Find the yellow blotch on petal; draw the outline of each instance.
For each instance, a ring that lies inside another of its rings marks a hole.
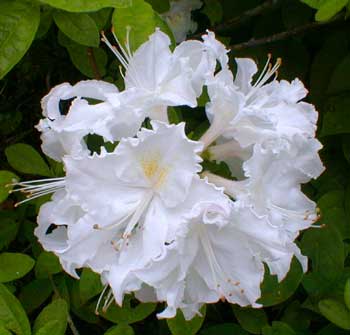
[[[145,157],[141,160],[141,164],[144,174],[149,181],[153,184],[154,189],[159,189],[164,183],[168,174],[168,167],[165,167],[160,164],[160,156],[158,155],[154,155],[149,157]]]

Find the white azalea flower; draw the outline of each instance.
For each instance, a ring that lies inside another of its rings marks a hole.
[[[234,139],[239,142],[241,146],[246,147],[256,143],[260,143],[269,138],[277,138],[281,136],[293,137],[296,133],[306,136],[314,136],[317,118],[317,113],[312,105],[298,100],[305,96],[307,92],[299,80],[295,80],[291,83],[284,81],[279,82],[274,78],[270,83],[266,83],[277,71],[280,65],[280,59],[272,68],[269,55],[268,61],[257,80],[252,85],[252,79],[257,70],[256,64],[251,59],[236,59],[237,71],[235,79],[229,69],[224,69],[216,75],[212,83],[208,83],[208,91],[210,99],[206,109],[211,125],[201,140],[207,146],[221,136]]]
[[[321,145],[315,138],[317,113],[312,105],[301,101],[308,93],[300,80],[276,81],[276,74],[281,61],[272,66],[269,59],[257,79],[253,80],[258,68],[253,60],[236,58],[237,70],[234,77],[228,66],[228,51],[209,30],[202,41],[184,41],[171,51],[169,37],[157,29],[134,53],[130,51],[129,34],[123,47],[114,34],[118,47],[113,47],[103,34],[103,40],[117,57],[124,69],[125,90],[121,92],[112,84],[95,80],[83,81],[73,85],[66,83],[56,86],[42,100],[43,118],[37,127],[42,132],[43,150],[48,156],[63,163],[66,177],[18,182],[16,191],[30,193],[20,204],[45,195],[53,194],[52,199],[41,207],[35,234],[45,249],[56,254],[66,272],[78,279],[77,268],[88,267],[100,274],[105,287],[97,304],[96,311],[102,304],[104,312],[114,300],[121,306],[125,294],[133,292],[140,301],[164,301],[168,307],[157,317],[164,318],[174,317],[180,308],[187,320],[198,314],[202,304],[223,300],[243,306],[259,307],[260,285],[264,277],[264,264],[281,280],[285,277],[295,255],[306,272],[307,262],[295,242],[301,230],[309,228],[318,217],[315,203],[302,194],[301,185],[320,175],[324,169],[318,155]],[[192,141],[185,135],[185,124],[168,125],[167,107],[184,105],[195,107],[205,85],[208,89],[209,101],[205,110],[211,126],[199,141]],[[183,21],[181,39],[190,28],[190,11],[202,5],[199,0],[171,2],[171,10],[166,15],[175,17],[184,7],[188,9],[178,17]],[[229,179],[202,170],[200,152],[205,159],[226,162],[233,177]],[[100,154],[90,154],[85,141],[87,134],[97,134],[115,145],[114,152],[107,152],[103,146]],[[61,112],[60,105],[65,101],[70,104],[66,116]],[[146,118],[150,118],[152,129],[140,128]]]
[[[125,49],[121,44],[115,34],[113,33],[115,39],[121,51],[119,52],[117,48],[113,47],[104,35],[102,39],[113,52],[125,69],[124,79],[126,91],[130,90],[134,90],[134,104],[142,106],[145,111],[145,115],[153,119],[158,120],[167,121],[167,106],[187,105],[194,108],[197,105],[196,94],[192,86],[190,74],[191,70],[186,59],[174,57],[170,49],[170,41],[169,37],[158,29],[149,38],[149,40],[144,43],[133,53],[131,52],[128,37],[128,32]]]
[[[306,139],[296,136],[293,142],[284,141],[285,150],[275,151],[276,143],[265,143],[264,148],[260,145],[256,145],[251,158],[246,161],[243,165],[246,179],[239,181],[232,181],[209,173],[205,173],[209,180],[214,183],[225,188],[225,192],[236,199],[239,203],[251,208],[254,213],[259,217],[266,217],[268,221],[272,226],[281,227],[287,231],[295,238],[300,230],[308,228],[317,219],[316,210],[316,204],[305,196],[300,189],[301,184],[308,182],[312,178],[316,178],[323,172],[324,168],[317,152],[322,148],[321,144],[315,139]]]
[[[67,174],[66,181],[67,192],[73,200],[79,202],[84,210],[94,217],[102,217],[101,221],[95,223],[94,229],[113,232],[112,243],[120,253],[118,263],[115,267],[118,271],[111,269],[109,276],[110,285],[114,288],[117,301],[121,303],[124,292],[133,289],[138,286],[128,279],[131,270],[141,266],[151,259],[158,257],[164,252],[164,245],[171,233],[181,221],[180,216],[183,207],[187,208],[188,204],[187,200],[194,177],[202,168],[197,164],[202,160],[196,155],[202,148],[200,143],[191,141],[186,138],[184,131],[184,124],[174,125],[169,125],[159,122],[152,121],[153,130],[142,129],[137,138],[123,139],[113,153],[103,152],[99,155],[77,158],[65,157],[64,161]]]
[[[202,4],[202,0],[179,0],[177,1],[170,1],[170,7],[169,11],[161,14],[162,18],[166,21],[173,33],[175,38],[176,42],[179,43],[185,40],[188,33],[194,33],[197,28],[197,23],[191,19],[191,11],[201,8]]]
[[[202,35],[203,42],[195,40],[184,41],[175,48],[174,53],[174,57],[181,59],[188,59],[188,64],[192,71],[191,80],[192,85],[198,98],[201,95],[203,86],[212,80],[217,66],[217,60],[220,64],[221,68],[227,68],[228,64],[228,58],[227,53],[229,52],[222,43],[215,38],[215,34],[207,30],[207,34]]]
[[[124,101],[124,106],[121,106],[121,99],[116,101],[115,96],[118,92],[116,86],[106,82],[94,80],[82,81],[73,86],[67,83],[62,84],[55,87],[42,99],[42,106],[43,114],[46,118],[40,121],[37,127],[42,133],[42,148],[45,154],[58,161],[61,161],[64,155],[69,154],[78,156],[89,154],[84,138],[87,134],[97,134],[103,136],[106,141],[111,141],[118,140],[123,136],[133,136],[139,128],[144,118],[140,115],[141,113],[134,109],[127,108],[127,101]],[[60,111],[60,102],[70,99],[74,99],[69,107],[67,115],[62,115]],[[95,99],[102,102],[92,105],[85,98]],[[114,99],[110,102],[107,102],[111,94]]]
[[[75,278],[79,278],[76,272],[76,268],[89,267],[94,271],[100,273],[105,270],[109,269],[110,263],[116,259],[114,247],[110,244],[111,239],[110,232],[106,231],[97,231],[92,228],[95,223],[95,219],[88,213],[82,209],[80,205],[67,195],[66,190],[62,189],[55,192],[51,200],[43,205],[40,210],[38,217],[38,226],[34,232],[40,242],[45,250],[53,252],[57,255],[64,270]]]

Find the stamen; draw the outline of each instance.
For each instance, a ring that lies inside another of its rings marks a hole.
[[[102,310],[105,314],[106,313],[111,304],[114,300],[113,292],[111,288],[110,291],[109,291],[105,300],[105,302],[102,308]]]
[[[99,297],[95,310],[95,314],[98,315],[99,315],[98,309],[99,311],[100,304],[105,293],[109,285],[107,284],[106,284]]]
[[[203,226],[199,225],[198,228],[199,239],[203,247],[205,255],[206,255],[216,288],[220,290],[221,286],[219,280],[223,283],[227,282],[233,286],[235,286],[232,279],[229,277],[219,264],[214,252],[211,242],[208,236],[207,232]]]
[[[105,43],[118,59],[124,67],[126,71],[128,67],[127,59],[124,59],[123,55],[118,51],[116,47],[111,44],[105,35],[103,31],[101,31],[101,35],[102,35],[101,41]]]
[[[14,192],[20,192],[27,193],[27,199],[19,202],[14,205],[16,207],[26,202],[40,197],[49,194],[53,193],[63,188],[65,184],[65,177],[61,178],[51,178],[39,180],[26,181],[22,182],[17,182],[11,185],[14,186],[22,186],[11,191]]]
[[[281,58],[277,58],[276,63],[272,66],[270,62],[272,57],[271,54],[268,54],[268,58],[266,63],[258,78],[253,86],[251,90],[247,95],[247,99],[251,98],[257,90],[258,89],[264,85],[274,74],[275,76],[274,80],[275,79],[276,79],[278,74],[277,71],[281,65],[282,64],[282,60]]]

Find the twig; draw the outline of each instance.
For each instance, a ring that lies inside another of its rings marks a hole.
[[[79,332],[75,326],[69,312],[68,311],[67,320],[68,324],[71,330],[74,335],[80,335]],[[56,295],[61,298],[61,296],[58,290],[56,285],[53,280],[52,275],[49,274],[49,279],[51,283],[53,289]]]
[[[212,28],[213,30],[217,32],[221,32],[226,31],[244,23],[250,19],[251,18],[261,14],[268,10],[269,10],[278,6],[279,5],[279,1],[273,0],[267,0],[260,5],[251,9],[248,10],[238,16],[235,17],[227,21],[217,25]]]
[[[100,73],[97,65],[95,56],[92,48],[90,47],[87,48],[87,53],[90,65],[94,73],[95,79],[96,79],[100,80],[102,77]]]
[[[241,43],[232,45],[230,45],[228,49],[236,51],[245,49],[258,46],[267,44],[286,39],[293,36],[309,31],[316,28],[328,25],[335,22],[334,20],[330,22],[314,22],[301,26],[295,28],[287,31],[280,32],[270,36],[258,39],[253,38],[246,42]]]
[[[264,13],[266,11],[277,7],[281,4],[279,0],[267,0],[258,6],[248,10],[244,12],[238,16],[234,17],[229,20],[209,28],[209,30],[220,33],[225,32],[245,23],[251,18]],[[196,38],[200,38],[205,32],[200,32],[190,37],[194,39]]]

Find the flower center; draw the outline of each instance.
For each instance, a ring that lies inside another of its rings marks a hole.
[[[141,164],[145,177],[149,180],[151,184],[153,189],[156,190],[162,187],[164,184],[169,171],[169,168],[160,164],[160,157],[157,155],[152,156],[148,158],[144,158],[141,160]]]

